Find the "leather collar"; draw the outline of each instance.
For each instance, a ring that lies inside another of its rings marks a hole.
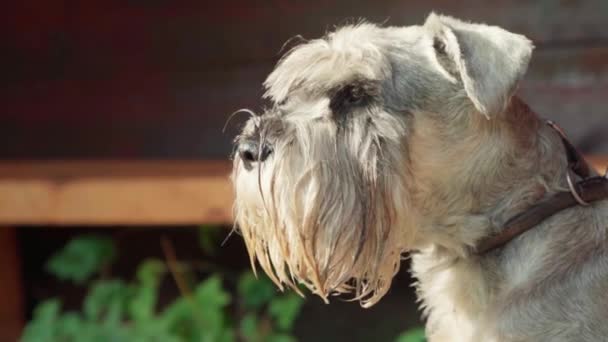
[[[516,237],[536,226],[559,211],[578,205],[589,205],[594,202],[608,198],[608,169],[605,175],[592,177],[591,169],[579,152],[570,142],[561,128],[550,120],[546,123],[559,134],[563,142],[568,161],[568,174],[567,179],[571,191],[557,192],[535,204],[527,210],[507,220],[500,232],[481,240],[475,250],[476,254],[481,255],[500,247],[506,244]],[[576,183],[572,180],[573,176],[581,178]]]

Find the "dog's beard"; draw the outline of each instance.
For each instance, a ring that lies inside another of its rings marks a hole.
[[[380,128],[370,129],[364,121],[359,126],[354,121],[349,127],[340,129],[335,124],[323,123],[312,126],[293,123],[283,139],[274,143],[274,152],[268,160],[248,171],[237,155],[232,176],[236,189],[235,218],[245,240],[253,268],[256,259],[265,271],[282,290],[283,283],[297,290],[296,284],[301,283],[326,300],[328,295],[350,293],[365,306],[373,306],[388,290],[392,280],[399,268],[402,254],[413,237],[413,230],[406,224],[407,203],[405,155],[402,148],[401,123],[391,117],[385,129],[395,133],[379,136]]]

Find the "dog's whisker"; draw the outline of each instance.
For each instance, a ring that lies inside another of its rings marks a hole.
[[[250,117],[255,117],[256,115],[252,110],[244,108],[242,108],[230,114],[225,123],[222,129],[222,133],[225,133],[225,131],[228,125],[234,116],[240,113],[245,113],[250,115]]]
[[[224,246],[232,235],[236,232],[237,226],[235,222],[232,227],[226,237],[222,241],[220,245],[221,247],[225,247]]]
[[[299,40],[299,42],[295,44],[301,44],[307,41],[306,40],[302,35],[296,35],[286,40],[284,44],[281,47],[278,52],[279,55],[283,53],[284,49],[294,41],[297,40]],[[298,47],[297,46],[297,45],[287,50],[289,51],[285,53],[287,54],[291,51]]]

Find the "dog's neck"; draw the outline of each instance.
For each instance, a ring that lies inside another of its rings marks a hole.
[[[508,219],[526,210],[543,198],[555,192],[568,191],[566,180],[568,162],[560,136],[518,99],[514,98],[508,110],[503,116],[490,120],[469,122],[468,126],[479,130],[482,137],[468,140],[466,129],[459,139],[444,142],[428,132],[435,127],[418,126],[418,135],[412,142],[411,151],[414,176],[419,175],[414,198],[421,230],[420,251],[413,255],[412,271],[418,281],[418,288],[431,330],[437,329],[436,336],[441,336],[441,331],[462,331],[466,337],[467,326],[472,334],[479,322],[492,314],[488,308],[501,306],[493,303],[515,288],[529,288],[525,284],[542,282],[545,277],[565,271],[546,267],[542,260],[552,259],[583,260],[601,247],[597,240],[589,239],[589,233],[597,237],[608,222],[608,215],[599,218],[586,208],[579,206],[562,211],[499,250],[480,256],[473,253],[475,247],[482,238],[498,233]],[[551,263],[556,267],[577,267],[560,263]],[[585,252],[567,246],[586,246]],[[608,201],[597,204],[608,210]],[[435,148],[424,148],[435,143]]]
[[[564,189],[567,161],[561,150],[551,147],[561,144],[560,137],[540,119],[519,98],[513,98],[509,107],[503,114],[488,120],[478,113],[463,113],[453,117],[460,122],[452,122],[444,127],[435,119],[422,116],[416,118],[410,145],[412,176],[416,179],[413,200],[415,208],[416,225],[422,232],[419,247],[434,245],[460,256],[467,256],[482,238],[497,232],[509,218],[531,206],[549,192]]]
[[[474,251],[480,256],[503,246],[518,236],[533,228],[560,211],[576,206],[589,206],[598,201],[608,199],[608,170],[604,176],[594,176],[595,174],[579,152],[570,142],[559,126],[549,120],[547,124],[555,130],[562,138],[568,161],[568,173],[566,178],[570,191],[563,191],[551,194],[526,210],[509,219],[503,226],[499,232],[481,240]]]

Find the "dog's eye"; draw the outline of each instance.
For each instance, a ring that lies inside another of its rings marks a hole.
[[[354,86],[348,86],[342,91],[344,91],[343,98],[343,103],[346,104],[350,105],[357,104],[362,102],[365,95],[366,95],[362,90],[361,88]]]
[[[329,106],[333,113],[338,114],[344,112],[349,109],[355,107],[361,106],[367,103],[371,96],[367,88],[359,84],[350,84],[343,87],[336,92],[334,94],[331,98]]]
[[[433,41],[433,47],[438,54],[446,54],[446,48],[445,43],[437,38],[436,37]]]

